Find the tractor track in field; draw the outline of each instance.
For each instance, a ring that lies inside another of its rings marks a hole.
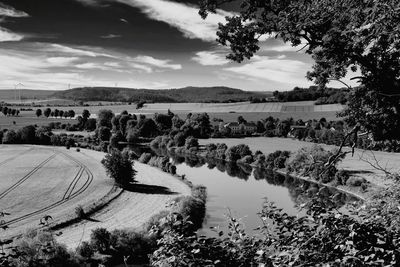
[[[62,155],[66,158],[76,163],[79,167],[78,173],[76,174],[74,178],[69,185],[61,200],[58,201],[48,206],[21,216],[17,218],[12,219],[0,225],[1,227],[8,226],[18,222],[22,221],[31,217],[50,210],[55,208],[73,199],[81,194],[89,187],[93,180],[93,175],[87,166],[78,160],[63,152],[59,151],[57,152]],[[87,174],[87,178],[84,184],[77,190],[73,192],[77,184],[84,174]]]
[[[56,153],[53,154],[45,160],[35,167],[27,174],[20,179],[15,183],[7,189],[1,193],[0,194],[0,199],[4,198],[7,195],[27,180],[35,173],[39,170],[46,164],[51,160],[58,154]]]

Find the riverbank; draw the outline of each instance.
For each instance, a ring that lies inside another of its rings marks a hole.
[[[377,151],[372,152],[358,149],[356,149],[354,156],[348,155],[339,163],[337,168],[349,171],[350,176],[364,178],[374,187],[378,188],[387,188],[393,185],[393,181],[386,178],[385,173],[371,166],[367,161],[369,161],[376,165],[375,158],[381,166],[392,172],[400,172],[400,153],[393,153]],[[253,152],[259,150],[266,155],[274,152],[278,150],[285,150],[295,152],[304,147],[310,147],[316,144],[314,143],[296,140],[287,138],[267,137],[253,137],[249,138],[232,138],[200,139],[199,141],[200,145],[205,145],[211,143],[225,143],[228,147],[239,144],[243,144],[248,145]],[[318,144],[324,148],[330,150],[338,147],[330,145]],[[363,194],[368,199],[369,194],[365,195],[365,193],[352,190],[353,193],[359,194]],[[345,186],[339,186],[337,187],[346,190]],[[344,152],[351,149],[345,147]]]

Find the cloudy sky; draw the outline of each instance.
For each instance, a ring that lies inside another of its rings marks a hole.
[[[260,52],[251,60],[240,64],[227,61],[225,57],[227,50],[216,43],[216,31],[218,22],[223,22],[226,16],[235,11],[228,6],[203,21],[198,14],[197,0],[0,0],[0,89],[9,89],[21,82],[26,88],[43,89],[65,89],[84,86],[110,86],[144,88],[174,88],[188,86],[213,86],[220,85],[255,91],[286,90],[291,89],[295,86],[307,86],[311,84],[304,77],[313,62],[310,58],[297,50],[274,39],[268,39],[262,42]]]

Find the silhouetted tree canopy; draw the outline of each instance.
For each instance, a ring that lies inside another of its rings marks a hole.
[[[348,116],[350,122],[360,122],[372,133],[376,139],[399,139],[400,137],[396,132],[400,125],[400,2],[396,0],[284,0],[278,1],[268,0],[262,1],[252,0],[240,1],[241,5],[240,12],[228,18],[226,24],[220,24],[217,34],[219,43],[230,47],[231,51],[227,58],[239,62],[252,57],[259,49],[259,40],[261,36],[272,36],[299,48],[307,54],[312,56],[315,62],[311,70],[306,77],[322,87],[332,80],[339,80],[346,76],[349,71],[361,73],[355,79],[360,82],[360,87],[353,90],[349,100],[349,108],[341,115]],[[202,0],[199,14],[205,18],[209,12],[214,12],[222,3],[233,2],[235,0]]]

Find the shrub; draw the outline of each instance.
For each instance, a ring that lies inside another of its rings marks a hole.
[[[365,178],[352,176],[352,177],[349,178],[346,183],[348,185],[357,187],[362,185],[362,184],[367,182]]]
[[[90,243],[93,248],[97,251],[101,253],[105,253],[109,251],[111,243],[111,235],[109,231],[106,230],[108,229],[102,228],[97,228],[93,230],[90,236]]]
[[[240,145],[236,145],[231,147],[226,150],[225,155],[226,160],[231,162],[235,162],[240,159],[248,155],[252,155],[252,153],[250,149],[247,145],[241,144]]]
[[[156,248],[156,242],[154,238],[149,236],[147,232],[139,232],[124,230],[115,230],[111,232],[110,241],[111,245],[114,250],[113,252],[113,256],[118,259],[129,256],[129,261],[132,263],[139,263],[148,261],[148,255],[152,253]]]
[[[116,183],[122,186],[127,186],[136,180],[134,178],[136,171],[132,168],[133,163],[126,155],[124,156],[119,150],[113,149],[109,152],[101,162],[104,166],[108,175],[113,178]]]
[[[75,209],[75,213],[78,218],[82,219],[86,217],[86,215],[82,206],[80,205],[78,205]]]
[[[176,169],[177,169],[175,165],[171,165],[169,169],[169,172],[173,175],[177,174],[176,173]]]
[[[328,162],[331,157],[336,154],[336,151],[327,151],[319,145],[315,145],[311,147],[302,148],[296,153],[290,157],[287,164],[289,171],[293,171],[298,173],[301,175],[305,175],[310,176],[318,181],[322,172],[325,171],[323,174],[323,180],[327,181],[331,181],[334,177],[336,171],[335,165],[339,162],[337,162],[328,169],[330,170],[325,170],[325,163]],[[327,178],[327,175],[331,175],[332,177]]]
[[[346,185],[347,183],[347,179],[348,181],[349,177],[348,171],[342,169],[342,170],[337,171],[335,175],[335,180],[338,185]]]
[[[199,146],[198,139],[190,136],[191,137],[187,137],[185,143],[185,147],[188,151],[191,148],[197,148]]]
[[[138,161],[142,163],[147,164],[150,160],[152,157],[153,156],[149,153],[142,153]]]
[[[86,259],[90,259],[94,254],[94,250],[92,246],[88,243],[88,242],[84,241],[80,244],[81,245],[77,247],[76,251],[78,255]]]
[[[24,235],[14,243],[15,246],[14,251],[18,251],[19,256],[12,258],[12,263],[8,266],[19,266],[23,267],[34,266],[78,266],[77,259],[70,254],[65,247],[57,243],[51,232],[36,230],[28,230]],[[6,264],[1,266],[7,266]]]

